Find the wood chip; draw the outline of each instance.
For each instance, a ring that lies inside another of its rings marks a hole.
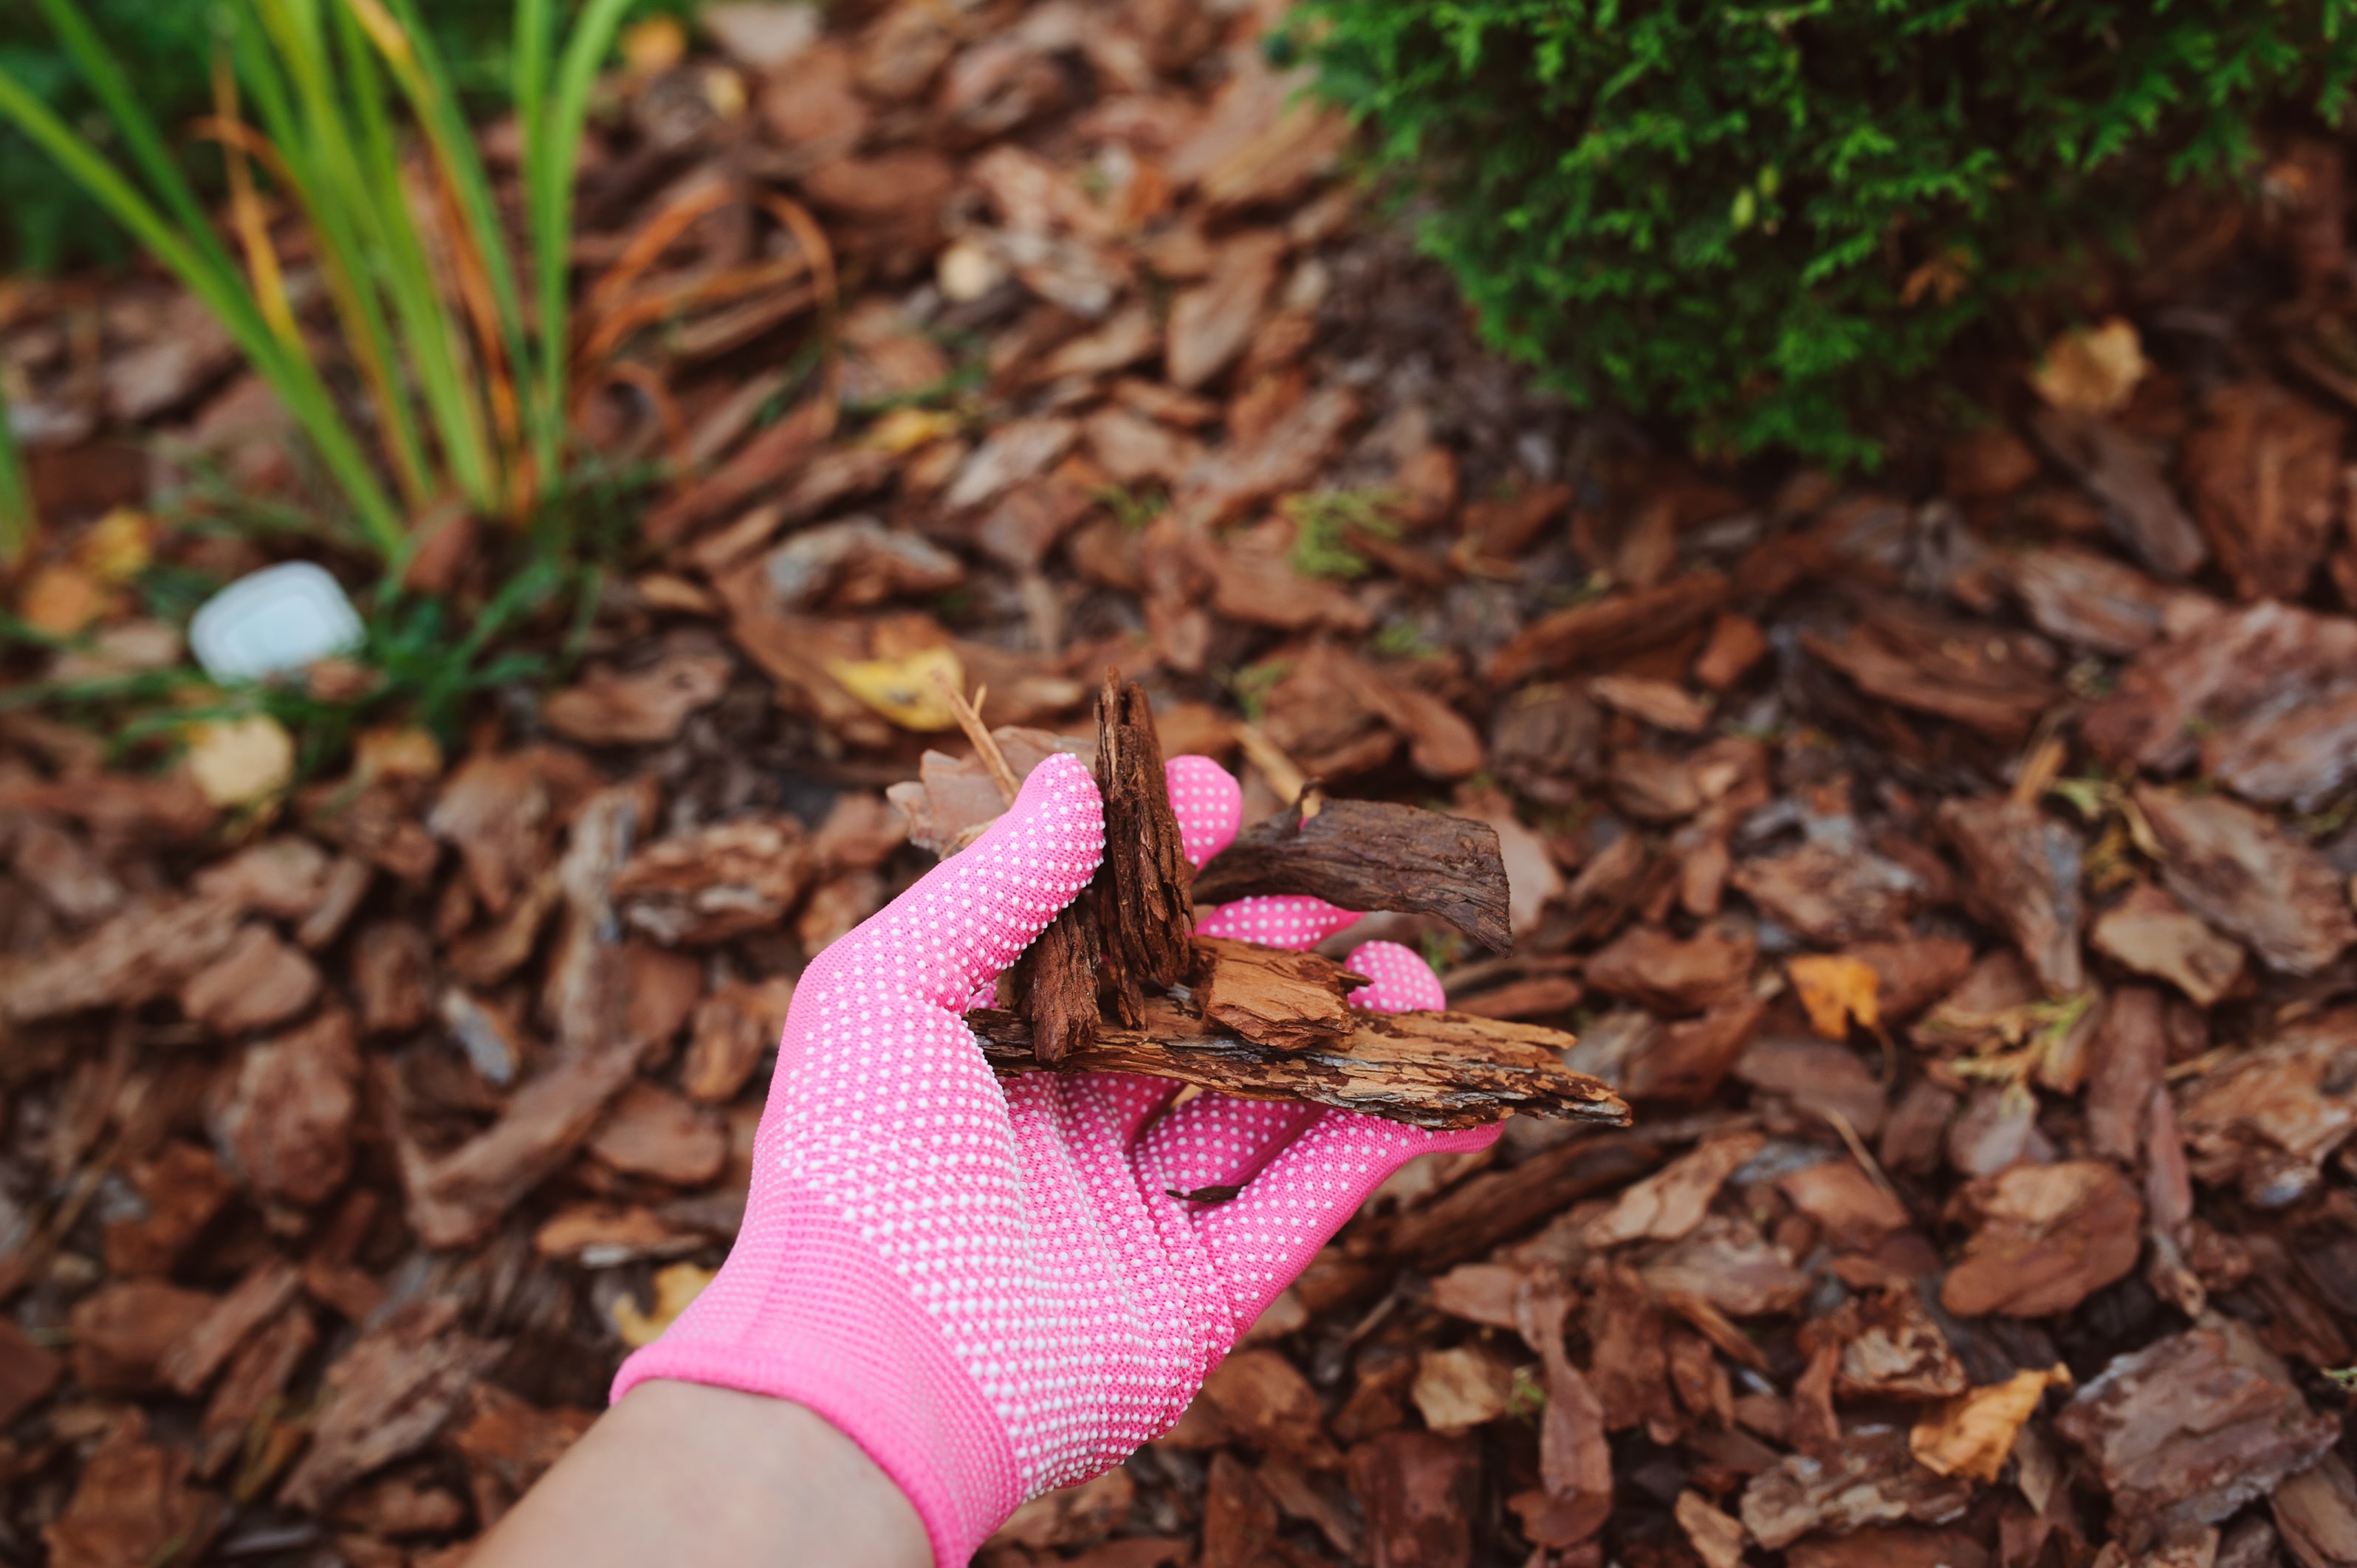
[[[2095,918],[2089,936],[2095,949],[2138,973],[2170,981],[2199,1006],[2211,1006],[2231,991],[2243,974],[2245,954],[2239,944],[2218,934],[2162,887],[2140,883],[2125,899]]]
[[[727,822],[653,843],[630,858],[614,880],[612,894],[629,925],[668,945],[707,946],[747,932],[778,927],[809,886],[815,863],[800,823],[789,816]]]
[[[289,1033],[247,1047],[218,1089],[207,1119],[215,1143],[231,1170],[259,1195],[306,1204],[320,1202],[343,1182],[351,1164],[351,1126],[357,1111],[360,1062],[353,1020],[338,1008]]]
[[[2243,941],[2267,965],[2292,974],[2314,974],[2357,940],[2357,928],[2340,878],[2316,851],[2287,835],[2271,818],[2222,797],[2138,784],[2132,795],[2159,849],[2165,884],[2179,901],[2210,925]]]
[[[1055,1065],[1061,1071],[1141,1071],[1246,1099],[1297,1101],[1371,1113],[1428,1127],[1479,1125],[1512,1112],[1619,1125],[1628,1121],[1627,1108],[1601,1084],[1560,1066],[1565,1036],[1553,1031],[1446,1013],[1356,1015],[1356,1031],[1340,1048],[1286,1052],[1256,1046],[1209,1027],[1174,1004],[1149,1001],[1143,1029],[1102,1026],[1094,1043],[1073,1049]],[[980,1009],[966,1015],[994,1067],[1004,1073],[1039,1069],[1027,1026],[1013,1014]]]
[[[1311,895],[1350,909],[1381,909],[1436,915],[1500,952],[1510,950],[1509,891],[1495,830],[1485,824],[1411,808],[1368,801],[1329,800],[1312,793],[1281,816],[1248,828],[1197,874],[1192,895],[1200,903],[1220,903],[1248,896],[1286,893]]]
[[[725,690],[734,663],[726,655],[678,652],[666,655],[646,669],[621,675],[607,666],[593,666],[582,682],[549,695],[542,711],[549,726],[568,739],[592,746],[658,744],[674,738],[690,714],[715,703]]]
[[[421,1300],[396,1309],[344,1353],[327,1371],[310,1446],[278,1491],[284,1506],[317,1511],[352,1481],[432,1442],[477,1383],[505,1354],[505,1345],[471,1337],[455,1328],[456,1305],[447,1300]]]
[[[2069,1402],[2055,1423],[2055,1433],[2081,1451],[2112,1501],[2112,1527],[2126,1541],[2143,1544],[2181,1523],[2215,1523],[2316,1461],[2339,1438],[2339,1419],[2312,1412],[2287,1380],[2282,1366],[2243,1324],[2225,1319],[2200,1326],[2115,1358]]]
[[[2108,1162],[2068,1161],[2051,1165],[2018,1166],[1974,1187],[1971,1199],[1980,1213],[1980,1225],[1942,1286],[1942,1305],[1960,1316],[1996,1313],[2028,1317],[2064,1312],[2133,1269],[2139,1254],[2144,1208],[2133,1188]]]

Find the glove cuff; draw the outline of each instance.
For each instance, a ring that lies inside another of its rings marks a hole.
[[[766,1196],[759,1230],[742,1234],[719,1274],[659,1340],[626,1359],[612,1386],[613,1401],[651,1378],[685,1380],[794,1401],[813,1411],[856,1443],[906,1494],[923,1523],[941,1568],[963,1564],[1022,1499],[1014,1454],[1000,1419],[903,1283],[832,1205],[809,1193],[774,1189]]]

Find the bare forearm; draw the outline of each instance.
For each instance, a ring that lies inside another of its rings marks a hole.
[[[487,1538],[470,1560],[470,1568],[635,1568],[655,1562],[680,1568],[751,1568],[762,1564],[809,1564],[815,1568],[926,1568],[933,1559],[917,1514],[897,1487],[856,1445],[815,1413],[789,1402],[684,1382],[660,1380],[639,1386],[610,1410]]]

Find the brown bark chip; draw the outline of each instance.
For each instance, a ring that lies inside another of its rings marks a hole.
[[[2121,902],[2097,918],[2089,935],[2094,948],[2136,972],[2171,982],[2199,1006],[2211,1006],[2231,991],[2243,974],[2245,956],[2240,945],[2214,931],[2166,890],[2141,883]]]
[[[1368,1542],[1373,1568],[1467,1568],[1472,1559],[1471,1528],[1480,1470],[1470,1446],[1430,1433],[1400,1430],[1376,1438],[1351,1451],[1350,1466],[1353,1488],[1368,1509]]]
[[[286,1260],[274,1256],[250,1269],[244,1277],[173,1342],[157,1362],[157,1371],[163,1381],[182,1396],[194,1397],[252,1334],[279,1314],[300,1289],[300,1272]]]
[[[326,1373],[311,1444],[278,1492],[283,1505],[315,1511],[352,1481],[432,1442],[473,1387],[506,1352],[504,1344],[471,1337],[454,1327],[457,1305],[447,1300],[418,1300],[397,1309],[351,1347]]]
[[[2220,796],[2138,785],[2133,796],[2159,848],[2165,882],[2179,900],[2211,925],[2245,942],[2266,964],[2292,974],[2314,974],[2357,940],[2357,928],[2340,878],[2318,853],[2287,834],[2271,818]]]
[[[2132,1187],[2112,1165],[2096,1160],[2018,1166],[1968,1190],[1981,1223],[1942,1287],[1942,1304],[1959,1316],[1997,1313],[2017,1316],[2039,1316],[2069,1310],[2098,1289],[2124,1276],[2135,1266],[2141,1246],[2143,1207]]]
[[[218,1084],[208,1123],[225,1164],[259,1194],[306,1204],[319,1202],[341,1184],[351,1164],[351,1128],[358,1106],[359,1058],[351,1016],[336,1009],[287,1034],[248,1047]]]
[[[1860,1527],[1910,1520],[1939,1525],[1962,1517],[1976,1490],[1969,1477],[1940,1477],[1918,1464],[1909,1450],[1904,1428],[1855,1435],[1839,1455],[1824,1462],[1798,1454],[1784,1458],[1752,1480],[1743,1492],[1738,1513],[1754,1539],[1767,1550],[1781,1550],[1817,1530],[1844,1533]]]
[[[636,853],[613,879],[611,894],[627,923],[666,945],[706,946],[737,935],[778,927],[812,882],[814,863],[799,822],[782,817],[717,824],[683,836],[657,841]]]
[[[1212,904],[1263,894],[1307,894],[1351,909],[1435,914],[1500,953],[1512,950],[1508,886],[1496,832],[1487,824],[1403,806],[1356,800],[1329,800],[1312,792],[1283,815],[1248,828],[1197,875],[1192,895],[1199,903]]]
[[[703,1000],[696,1008],[681,1071],[681,1086],[691,1098],[706,1103],[722,1104],[734,1098],[757,1069],[763,1055],[777,1045],[793,993],[792,982],[779,978],[757,983],[731,983]]]
[[[2026,802],[1998,796],[1946,802],[1939,816],[1968,872],[1975,909],[2009,932],[2050,996],[2067,996],[2083,989],[2085,983],[2079,932],[2083,916],[2079,886],[2082,851],[2079,838],[2066,827]]]
[[[2055,1422],[2055,1431],[2081,1452],[2111,1501],[2113,1526],[2134,1548],[2179,1525],[2215,1523],[2314,1462],[2339,1437],[2339,1420],[2313,1412],[2287,1381],[2282,1364],[2260,1346],[2247,1326],[2220,1318],[2116,1358],[2071,1401]]]
[[[113,1568],[199,1558],[223,1514],[222,1500],[187,1484],[191,1464],[185,1450],[148,1441],[145,1416],[135,1409],[120,1415],[83,1467],[73,1495],[59,1516],[41,1529],[52,1568]]]
[[[1285,1049],[1229,1035],[1171,1003],[1149,1002],[1140,1030],[1102,1024],[1090,1042],[1071,1044],[1052,1065],[1039,1058],[1031,1025],[1012,1013],[979,1008],[964,1015],[995,1069],[1005,1075],[1052,1066],[1060,1070],[1133,1072],[1166,1078],[1243,1099],[1298,1101],[1366,1112],[1429,1128],[1482,1125],[1515,1111],[1544,1117],[1620,1125],[1629,1121],[1628,1107],[1599,1080],[1563,1067],[1561,1054],[1571,1037],[1552,1030],[1450,1013],[1356,1014],[1352,1034],[1326,1047]]]
[[[48,1396],[59,1379],[60,1369],[59,1359],[27,1335],[12,1319],[0,1318],[0,1429],[14,1423],[16,1418]]]
[[[1192,926],[1189,887],[1193,876],[1169,798],[1158,734],[1144,690],[1108,671],[1098,702],[1095,773],[1105,812],[1104,860],[1091,888],[1117,1019],[1135,1027],[1148,989],[1160,993],[1182,981],[1189,967]]]
[[[2357,1089],[2347,1066],[2357,1052],[2357,1009],[2340,1008],[2287,1025],[2178,1090],[2176,1119],[2193,1175],[2207,1183],[2237,1185],[2250,1201],[2270,1209],[2295,1200],[2319,1185],[2322,1162],[2357,1129]]]
[[[254,922],[241,929],[224,951],[200,969],[180,989],[178,1000],[183,1012],[218,1034],[231,1036],[284,1023],[307,1009],[318,994],[322,980],[317,968],[300,950],[284,941],[268,926]]]
[[[73,1333],[71,1364],[76,1382],[90,1392],[140,1392],[158,1385],[158,1364],[167,1352],[215,1308],[216,1297],[156,1280],[135,1280],[106,1285],[76,1304],[68,1323]]]
[[[2338,512],[2343,420],[2264,381],[2221,386],[2207,399],[2204,422],[2186,442],[2183,471],[2195,514],[2240,598],[2298,599],[2312,577],[2330,540]]]

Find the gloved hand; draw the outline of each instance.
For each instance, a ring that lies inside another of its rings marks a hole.
[[[746,1221],[721,1273],[661,1338],[625,1361],[613,1397],[650,1379],[678,1379],[791,1399],[813,1410],[858,1444],[910,1498],[942,1565],[960,1564],[1024,1499],[1104,1471],[1174,1423],[1211,1369],[1377,1185],[1417,1154],[1484,1146],[1496,1129],[1435,1134],[1372,1118],[1200,1096],[1155,1122],[1178,1086],[1133,1075],[1026,1074],[1001,1088],[960,1015],[1091,877],[1103,852],[1102,800],[1078,760],[1054,755],[1036,768],[1014,805],[985,835],[812,961],[795,990],[757,1144]],[[1168,769],[1188,849],[1199,864],[1235,833],[1240,797],[1233,780],[1204,758],[1180,757]],[[1306,947],[1352,918],[1311,899],[1254,899],[1224,908],[1203,929]],[[1439,1004],[1437,979],[1406,949],[1369,943],[1352,962],[1378,981],[1359,998],[1391,1009]],[[1242,1185],[1225,1204],[1186,1202],[1168,1194]]]

